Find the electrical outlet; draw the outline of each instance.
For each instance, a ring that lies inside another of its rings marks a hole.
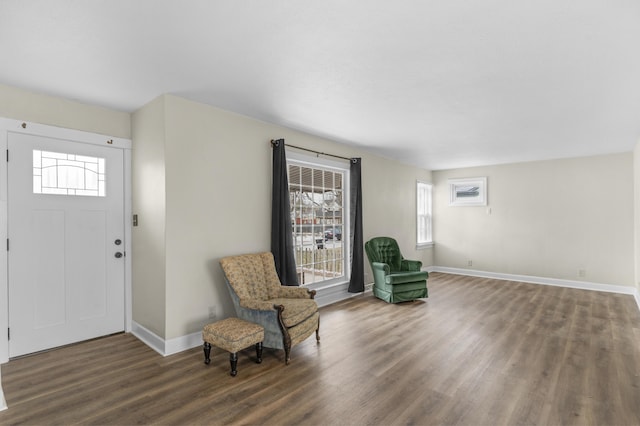
[[[215,306],[210,306],[209,309],[209,319],[215,319],[217,315],[216,308]]]
[[[468,265],[470,268],[473,264],[472,260],[468,260]]]
[[[578,269],[577,274],[578,277],[581,278],[585,278],[586,276],[586,270],[584,269]]]

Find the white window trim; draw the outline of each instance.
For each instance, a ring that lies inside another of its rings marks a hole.
[[[434,246],[433,235],[433,186],[431,183],[418,180],[416,182],[416,249],[423,249],[430,248]],[[429,206],[428,210],[430,210],[427,215],[429,218],[430,223],[429,226],[430,230],[429,234],[430,240],[426,241],[420,241],[419,228],[419,223],[420,219],[418,202],[420,198],[419,194],[421,185],[426,186],[428,191],[429,197]]]
[[[295,152],[287,152],[287,172],[289,164],[293,163],[299,165],[312,167],[317,166],[344,172],[343,189],[344,200],[343,207],[344,220],[343,223],[343,238],[342,238],[344,262],[343,269],[345,272],[343,277],[327,280],[317,283],[304,284],[304,287],[313,290],[320,290],[334,287],[349,282],[351,274],[350,254],[351,252],[349,235],[350,231],[350,167],[349,163],[328,159],[324,157],[318,157]]]
[[[434,247],[435,243],[432,241],[433,242],[422,243],[416,244],[416,250],[421,250],[430,248]]]

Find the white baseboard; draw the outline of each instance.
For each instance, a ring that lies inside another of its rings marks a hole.
[[[132,320],[132,327],[131,334],[132,334],[148,346],[160,354],[160,355],[165,356],[165,343],[164,339],[160,337],[143,326]]]
[[[436,266],[431,266],[423,269],[429,272],[440,272],[453,274],[522,282],[528,283],[589,290],[633,295],[637,305],[640,311],[640,294],[636,288],[630,287],[589,282],[521,275]],[[201,332],[197,332],[171,339],[165,340],[134,321],[132,327],[132,334],[144,343],[164,357],[197,347],[202,344],[202,337]],[[319,290],[315,299],[320,307],[329,305],[362,293],[348,293],[348,282],[332,287]],[[365,284],[365,293],[371,291],[373,283]]]
[[[319,307],[326,306],[337,302],[343,300],[362,294],[362,293],[348,293],[349,282],[341,284],[326,288],[318,289],[316,295],[314,299],[317,303]],[[365,294],[367,291],[367,286],[370,292],[372,284],[365,284]]]
[[[202,345],[202,333],[200,332],[193,333],[168,340],[165,340],[143,326],[133,321],[131,333],[148,346],[163,356],[168,356]]]
[[[193,333],[166,341],[165,350],[165,356],[172,355],[183,351],[197,347],[202,347],[203,343],[202,336],[202,330],[197,332]]]
[[[1,378],[1,372],[0,374],[0,411],[6,410],[8,408],[4,395],[2,387]]]
[[[637,288],[632,287],[580,281],[570,280],[511,274],[456,268],[436,266],[431,266],[424,269],[430,272],[440,272],[461,275],[495,279],[515,281],[528,283],[563,287],[579,289],[615,293],[633,295],[637,305],[640,311],[640,295]]]
[[[8,407],[3,393],[1,383],[0,384],[0,411],[6,410]]]
[[[167,340],[164,339],[143,326],[133,321],[131,333],[140,340],[158,353],[163,356],[167,356],[197,347],[202,345],[202,335],[201,331]],[[318,290],[315,299],[320,307],[329,305],[336,302],[352,297],[356,296],[363,293],[348,293],[348,283],[344,283],[338,285]],[[373,283],[365,285],[365,293],[371,290]]]
[[[422,268],[429,272],[440,272],[453,274],[522,282],[571,288],[633,295],[637,305],[640,311],[640,294],[637,289],[630,287],[605,284],[522,275],[500,273],[466,269],[434,266]],[[202,345],[202,332],[197,332],[171,339],[165,340],[143,326],[133,321],[131,333],[144,343],[164,357],[197,347]],[[363,293],[348,293],[348,282],[327,288],[318,290],[315,299],[320,307],[325,306]],[[364,293],[371,292],[373,283],[367,283]]]

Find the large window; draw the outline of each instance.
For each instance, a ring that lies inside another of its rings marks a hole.
[[[432,185],[430,184],[418,181],[417,184],[417,247],[426,247],[433,244],[432,229]]]
[[[305,161],[296,156],[289,155],[288,172],[291,214],[296,264],[299,283],[303,285],[344,281],[348,267],[347,261],[348,255],[349,230],[347,221],[348,215],[348,193],[348,165],[341,167],[333,162],[320,159],[316,162]]]

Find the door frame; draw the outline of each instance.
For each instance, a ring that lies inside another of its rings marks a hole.
[[[132,327],[132,225],[131,140],[103,135],[89,132],[5,118],[0,118],[0,364],[9,362],[9,340],[8,336],[9,320],[8,279],[8,253],[4,246],[8,235],[8,165],[5,158],[8,147],[8,137],[10,133],[18,133],[34,135],[89,144],[112,147],[123,150],[124,169],[124,249],[126,253],[125,260],[125,322],[125,332],[130,332]]]

